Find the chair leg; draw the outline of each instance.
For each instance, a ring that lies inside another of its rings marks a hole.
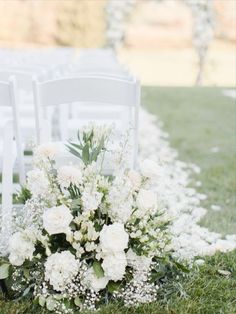
[[[4,130],[4,139],[3,146],[4,144],[3,157],[2,182],[2,229],[6,232],[10,232],[11,227],[12,215],[12,207],[13,201],[12,203],[13,193],[13,167],[15,159],[15,155],[13,147],[14,143],[13,142],[13,128],[12,123],[8,123]]]

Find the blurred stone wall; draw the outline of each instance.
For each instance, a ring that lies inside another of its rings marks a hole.
[[[234,0],[214,0],[215,15],[216,25],[216,35],[220,38],[225,39],[236,42],[236,1]]]
[[[0,0],[0,46],[5,46],[9,47],[13,46],[42,45],[69,45],[81,47],[100,47],[104,45],[105,41],[105,17],[104,6],[107,0]]]
[[[36,45],[48,46],[57,45],[66,45],[80,47],[102,47],[105,43],[105,5],[108,0],[0,0],[0,46],[5,47],[21,47]],[[162,46],[179,47],[191,45],[191,39],[192,33],[191,28],[192,20],[190,10],[181,1],[175,0],[161,1],[159,6],[155,1],[141,0],[137,0],[137,5],[127,24],[127,31],[125,44],[132,47],[139,48],[145,47],[151,49]],[[216,14],[216,36],[222,39],[236,42],[236,0],[213,0]]]

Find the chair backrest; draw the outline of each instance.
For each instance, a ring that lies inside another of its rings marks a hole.
[[[139,88],[139,84],[135,81],[124,80],[115,78],[100,76],[91,76],[87,75],[85,76],[80,76],[41,82],[34,81],[36,101],[40,106],[44,106],[57,105],[76,102],[106,104],[124,106],[135,106],[137,103],[137,91]]]
[[[9,83],[5,82],[0,79],[0,106],[11,106],[12,104],[11,96],[10,92],[10,88]]]
[[[32,92],[32,81],[33,73],[31,72],[22,71],[10,69],[4,69],[6,70],[1,69],[0,72],[0,81],[8,81],[10,77],[14,76],[17,83],[17,87],[21,90],[23,90],[28,92]]]
[[[93,76],[86,75],[70,78],[66,78],[44,82],[39,82],[34,79],[34,97],[36,120],[36,127],[37,141],[39,144],[42,140],[41,134],[43,129],[42,120],[42,109],[49,106],[73,103],[79,103],[96,105],[123,106],[129,108],[131,119],[132,127],[134,131],[134,162],[136,165],[138,138],[138,112],[140,100],[140,87],[138,81],[134,80],[127,80],[102,76]]]
[[[17,156],[19,164],[19,171],[20,183],[23,184],[25,183],[25,172],[24,168],[23,149],[21,134],[20,124],[19,120],[18,101],[16,85],[16,82],[14,77],[10,77],[9,82],[4,82],[0,81],[0,106],[5,106],[9,107],[9,105],[12,109],[12,111],[14,130],[14,135],[16,142],[17,152]]]

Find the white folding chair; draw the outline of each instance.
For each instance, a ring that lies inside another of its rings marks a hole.
[[[10,82],[4,82],[0,81],[0,107],[7,107],[11,108],[12,112],[12,117],[15,142],[16,146],[17,156],[18,168],[20,184],[21,182],[22,186],[25,182],[25,175],[24,158],[22,141],[20,125],[19,119],[18,102],[16,83],[15,79],[12,76],[9,81]],[[3,156],[3,152],[5,152],[5,146],[4,148],[2,144],[3,150],[3,151],[0,156]]]
[[[21,132],[23,142],[25,146],[29,146],[28,144],[35,141],[35,128],[34,113],[33,96],[33,92],[32,79],[34,74],[31,72],[26,72],[14,70],[7,69],[3,70],[1,68],[0,73],[0,81],[4,81],[8,82],[10,77],[14,77],[15,81],[16,81],[17,91],[18,112],[22,127]],[[0,115],[0,126],[8,119],[12,116],[11,108],[1,108]]]
[[[99,76],[79,76],[77,77],[60,79],[44,82],[39,82],[34,79],[34,97],[35,109],[37,142],[41,143],[43,139],[42,135],[44,128],[42,121],[43,113],[48,106],[75,103],[86,105],[93,105],[93,107],[108,106],[112,108],[116,106],[120,106],[128,109],[129,119],[133,129],[133,166],[137,167],[138,139],[138,114],[140,99],[140,88],[139,83],[135,80],[125,80],[114,78]],[[67,124],[68,115],[64,112],[65,116],[61,116],[64,126]],[[65,131],[62,140],[66,140],[69,138]],[[96,120],[91,110],[92,120]]]
[[[14,140],[14,136],[13,125],[12,120],[6,123],[3,131],[2,152],[2,184],[1,188],[2,198],[1,210],[2,218],[2,226],[0,226],[0,230],[4,232],[9,231],[8,229],[11,223],[11,214],[13,202],[14,185],[13,182],[13,171],[14,163],[16,159],[16,152]],[[0,89],[1,91],[1,86]]]

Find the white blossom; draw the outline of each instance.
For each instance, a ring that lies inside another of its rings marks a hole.
[[[55,143],[48,142],[50,143],[44,143],[38,146],[34,151],[34,157],[37,162],[42,161],[46,161],[47,159],[54,160],[57,154],[58,150],[58,149]]]
[[[34,196],[44,196],[48,193],[50,186],[50,184],[47,177],[43,171],[38,169],[36,169],[29,171],[27,174],[27,187],[33,195]]]
[[[82,281],[84,285],[88,288],[93,290],[97,292],[101,290],[105,289],[109,281],[108,277],[105,276],[99,277],[98,278],[94,271],[93,266],[86,271],[83,281]]]
[[[33,234],[32,233],[30,238],[28,233],[26,229],[25,231],[21,232],[17,232],[12,235],[9,241],[9,260],[11,264],[17,266],[21,266],[24,262],[27,259],[31,260],[33,258],[33,254],[35,250],[35,246],[34,244],[35,240],[34,236],[32,239]]]
[[[100,242],[101,248],[104,253],[114,253],[121,252],[128,247],[128,243],[129,237],[128,233],[124,230],[124,225],[120,223],[114,223],[110,225],[104,225],[100,233]]]
[[[97,191],[90,187],[88,187],[83,191],[81,199],[84,211],[88,211],[88,212],[96,210],[99,206],[101,202],[103,195],[103,194]]]
[[[140,170],[142,175],[149,178],[154,178],[158,176],[160,174],[161,168],[155,161],[148,159],[146,159],[140,163]]]
[[[134,190],[138,190],[140,187],[142,182],[142,178],[140,174],[137,171],[133,170],[129,170],[128,174],[128,178],[130,181]]]
[[[157,196],[155,192],[149,190],[141,189],[138,194],[137,196],[136,203],[137,201],[138,211],[135,213],[139,216],[142,217],[147,212],[153,210],[155,210],[157,206]]]
[[[53,287],[56,291],[61,291],[65,290],[66,286],[72,282],[72,281],[78,273],[79,269],[79,264],[78,260],[76,260],[75,256],[69,251],[64,251],[60,253],[55,253],[48,257],[45,263],[45,278]]]
[[[127,263],[126,256],[124,252],[118,252],[120,253],[110,254],[106,255],[102,263],[102,267],[104,271],[105,276],[109,278],[110,280],[117,281],[122,280],[122,279],[125,274]]]
[[[56,234],[63,233],[67,234],[69,229],[69,225],[71,222],[73,218],[69,208],[64,205],[59,205],[61,206],[56,206],[45,210],[43,216],[43,226],[46,231],[51,235]]]
[[[82,174],[81,170],[77,167],[69,165],[65,165],[67,166],[63,166],[58,169],[57,178],[58,182],[62,188],[67,188],[71,185],[70,184],[77,186],[78,188],[79,186],[82,182]]]

